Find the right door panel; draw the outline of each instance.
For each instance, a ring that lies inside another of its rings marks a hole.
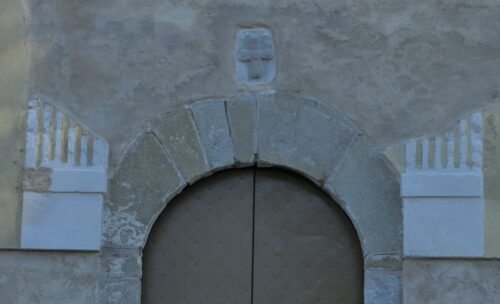
[[[363,259],[358,237],[350,221],[341,208],[317,187],[298,175],[280,170],[256,170],[255,186],[254,247],[253,304],[302,304],[321,303],[358,304],[363,303]]]

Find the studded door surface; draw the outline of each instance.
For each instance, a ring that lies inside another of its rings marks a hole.
[[[223,303],[240,304],[300,304],[325,303],[358,304],[363,302],[363,260],[358,238],[350,221],[340,208],[326,195],[316,187],[300,176],[280,170],[251,169],[225,171],[201,181],[190,187],[170,203],[154,225],[143,254],[142,304],[219,304]]]
[[[255,187],[254,250],[253,303],[264,304],[358,304],[363,303],[363,274],[362,253],[357,235],[349,219],[338,205],[319,189],[302,177],[286,171],[272,170],[257,170]]]
[[[214,304],[233,303],[249,304],[251,297],[252,224],[253,185],[254,173],[252,169],[226,171],[209,178],[202,180],[191,186],[170,202],[153,227],[143,253],[142,303],[155,304]]]

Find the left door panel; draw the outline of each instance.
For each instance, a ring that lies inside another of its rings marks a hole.
[[[187,188],[177,197],[171,201],[154,224],[143,253],[142,304],[171,304],[228,303],[250,304],[251,300],[252,270],[252,233],[254,169],[222,171]]]

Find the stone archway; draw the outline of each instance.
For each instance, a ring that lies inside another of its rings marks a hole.
[[[104,208],[103,233],[101,256],[101,303],[140,303],[141,252],[153,223],[169,201],[186,186],[205,176],[226,168],[252,166],[268,167],[272,166],[288,168],[310,179],[340,204],[352,221],[360,238],[365,262],[365,303],[401,303],[400,271],[402,244],[402,222],[399,183],[381,156],[370,144],[368,139],[350,122],[333,109],[311,99],[295,94],[279,92],[274,92],[229,99],[211,99],[199,101],[187,106],[173,109],[151,122],[147,130],[131,144],[114,176],[110,179]]]

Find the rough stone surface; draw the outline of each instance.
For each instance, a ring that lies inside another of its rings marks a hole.
[[[23,185],[23,191],[38,192],[47,192],[51,184],[51,176],[52,170],[48,168],[41,168],[37,169],[27,168],[24,170]]]
[[[97,287],[99,267],[97,253],[46,252],[30,251],[0,251],[0,302],[12,304],[93,304],[98,302],[98,292]]]
[[[223,168],[232,165],[234,162],[233,149],[226,115],[225,100],[205,100],[193,104],[191,106],[203,147],[211,164],[212,168]]]
[[[100,253],[101,262],[100,276],[107,279],[118,278],[140,278],[141,274],[141,260],[140,249],[136,248],[124,248],[102,247]]]
[[[256,98],[252,95],[245,95],[235,99],[227,100],[226,103],[228,120],[233,146],[235,161],[239,164],[252,164],[255,160],[255,154],[257,153],[256,140],[257,140],[256,121],[257,114],[256,107]]]
[[[460,259],[452,260],[436,260],[414,259],[406,259],[404,262],[403,274],[404,288],[404,304],[441,304],[500,303],[500,261],[496,260],[464,260]]]
[[[140,279],[136,278],[129,279],[112,279],[99,283],[103,286],[100,291],[100,303],[113,304],[140,304],[140,288],[141,284]]]
[[[174,160],[179,170],[188,181],[194,181],[206,172],[209,167],[200,143],[197,131],[189,109],[181,106],[176,109],[166,113],[163,117],[157,120],[153,124],[153,128],[161,143],[166,146],[170,154]]]
[[[379,153],[373,150],[370,146],[367,138],[362,135],[352,147],[348,155],[328,179],[324,186],[327,191],[333,195],[350,216],[358,232],[365,254],[401,254],[402,248],[402,205],[399,194],[400,190],[398,181]]]
[[[172,162],[162,149],[156,138],[150,134],[143,134],[129,150],[122,161],[120,168],[109,183],[108,199],[105,203],[104,212],[104,243],[118,245],[118,247],[141,247],[145,239],[149,226],[164,207],[166,197],[180,191],[184,183]]]
[[[365,304],[406,304],[406,302],[402,302],[402,291],[401,272],[399,271],[372,269],[365,269]]]
[[[357,136],[357,132],[350,123],[332,110],[315,101],[296,94],[278,92],[269,94],[258,95],[258,163],[264,165],[275,165],[284,166],[298,170],[312,178],[313,180],[322,182],[341,159],[347,149]]]

